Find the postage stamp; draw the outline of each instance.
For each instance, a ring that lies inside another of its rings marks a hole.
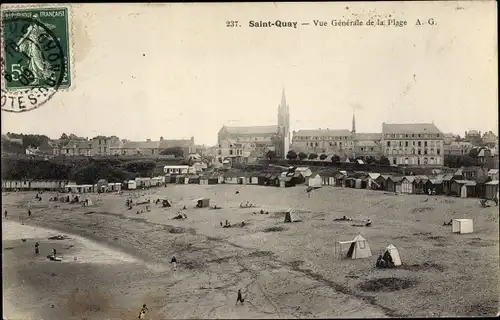
[[[1,58],[2,77],[1,102],[2,111],[13,112],[23,112],[35,109],[49,101],[57,92],[72,87],[72,73],[70,35],[70,28],[69,23],[70,15],[68,7],[46,8],[36,7],[32,8],[8,9],[2,10],[1,17],[2,22],[1,39],[2,60]]]

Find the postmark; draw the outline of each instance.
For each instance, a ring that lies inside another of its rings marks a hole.
[[[2,10],[2,28],[1,39],[2,59],[1,64],[2,70],[1,111],[14,112],[26,112],[37,108],[48,102],[60,89],[70,88],[72,79],[70,43],[69,34],[69,15],[68,8],[31,8],[23,9]]]

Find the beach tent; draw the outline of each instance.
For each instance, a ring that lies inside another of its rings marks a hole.
[[[464,234],[473,232],[473,220],[471,219],[453,219],[452,222],[452,232]]]
[[[342,250],[345,246],[349,246],[347,253],[343,258],[352,259],[360,259],[369,257],[372,255],[369,243],[362,235],[357,235],[353,240],[349,241],[338,241],[339,247],[339,253],[342,257]]]
[[[196,200],[197,201],[197,205],[195,205],[199,208],[209,207],[210,203],[210,200],[206,198],[201,198]]]
[[[172,207],[172,205],[171,201],[167,200],[169,199],[164,199],[162,202],[162,206],[165,207]]]
[[[293,210],[292,209],[288,209],[285,213],[285,217],[284,221],[285,223],[289,223],[293,222],[292,213]]]
[[[93,202],[91,198],[86,198],[85,203],[86,206],[90,206],[93,205]]]
[[[401,265],[401,261],[398,249],[393,245],[391,243],[386,249],[383,255],[384,258],[387,254],[388,255],[392,258],[392,262],[394,263],[394,266],[399,266]]]

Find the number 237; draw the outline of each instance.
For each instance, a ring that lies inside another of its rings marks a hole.
[[[239,27],[238,21],[226,21],[226,27]]]

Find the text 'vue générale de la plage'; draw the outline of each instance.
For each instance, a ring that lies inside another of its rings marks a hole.
[[[252,20],[248,21],[248,27],[253,28],[286,28],[311,27],[389,27],[402,27],[414,25],[415,26],[437,26],[437,21],[433,18],[417,18],[411,21],[405,19],[387,18],[372,18],[367,20],[359,19],[343,19],[321,20],[299,21],[275,20]],[[237,27],[242,26],[236,21],[232,21],[230,24],[228,20],[227,27]]]

